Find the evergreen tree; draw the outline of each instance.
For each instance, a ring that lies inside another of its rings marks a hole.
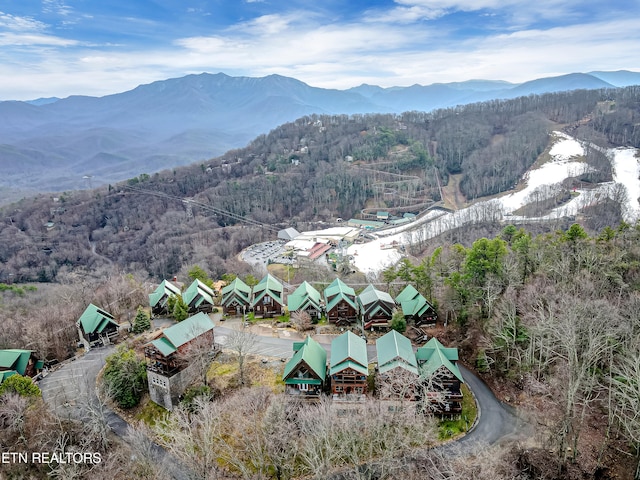
[[[151,324],[149,315],[140,305],[137,310],[137,313],[133,323],[132,329],[133,333],[138,334],[151,328]]]
[[[106,365],[104,371],[104,380],[106,389],[121,408],[132,408],[138,404],[146,388],[147,378],[145,362],[138,359],[133,349],[129,349],[124,345],[120,345],[117,350],[106,358]]]

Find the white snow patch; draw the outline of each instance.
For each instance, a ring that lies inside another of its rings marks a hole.
[[[584,155],[584,150],[581,144],[571,137],[561,132],[554,132],[555,142],[549,152],[552,159],[538,168],[531,170],[524,175],[522,181],[526,183],[526,187],[520,191],[489,200],[479,202],[469,207],[451,213],[434,210],[410,223],[396,228],[379,231],[374,234],[381,237],[365,244],[352,245],[347,252],[354,256],[353,264],[364,273],[377,272],[398,262],[402,256],[396,249],[382,249],[381,246],[393,243],[404,244],[424,242],[447,231],[464,225],[488,221],[498,221],[505,220],[504,214],[509,213],[529,203],[549,198],[557,192],[563,180],[590,171],[591,167],[574,159]],[[534,217],[507,216],[506,220],[513,221],[524,220],[528,222],[542,221],[575,215],[586,207],[600,203],[606,197],[614,199],[619,196],[619,186],[624,185],[628,194],[627,204],[622,208],[625,221],[632,222],[640,219],[640,165],[637,157],[639,149],[615,149],[606,151],[611,159],[614,171],[613,175],[614,181],[599,185],[595,188],[587,190],[578,190],[579,195],[542,217]]]
[[[631,148],[618,148],[610,151],[610,156],[613,168],[613,181],[624,186],[627,192],[627,199],[626,204],[622,206],[623,219],[627,222],[632,223],[640,219],[640,178],[640,169],[637,156],[639,149]]]

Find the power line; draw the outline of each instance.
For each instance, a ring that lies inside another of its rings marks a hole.
[[[194,205],[218,215],[225,216],[241,222],[275,232],[279,232],[279,229],[270,225],[266,224],[260,222],[244,216],[216,207],[200,202],[191,199],[187,199],[172,195],[163,192],[151,191],[127,185],[123,187],[136,193],[151,195],[181,202],[187,205],[187,209],[190,210],[190,207]]]

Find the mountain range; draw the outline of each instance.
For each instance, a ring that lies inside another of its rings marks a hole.
[[[254,138],[286,122],[311,114],[399,113],[405,111],[427,111],[475,102],[570,90],[612,88],[640,84],[640,72],[618,71],[576,73],[515,84],[503,81],[475,80],[453,83],[384,88],[372,85],[363,85],[345,90],[315,88],[293,78],[274,75],[261,78],[241,77],[206,73],[159,81],[125,92],[101,97],[73,96],[63,99],[45,98],[29,101],[0,101],[0,191],[7,202],[13,192],[60,191],[92,187],[187,164],[206,161],[231,149],[242,147]]]

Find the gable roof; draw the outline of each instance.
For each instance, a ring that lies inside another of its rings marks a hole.
[[[7,349],[5,350],[0,350],[0,369],[3,370],[15,371],[21,375],[25,375],[25,374],[32,351],[28,350],[12,349]]]
[[[378,360],[378,369],[380,373],[385,373],[397,367],[400,367],[413,373],[418,374],[417,361],[413,348],[409,339],[403,336],[396,331],[393,330],[376,340],[376,344]]]
[[[293,293],[288,296],[287,300],[289,312],[292,312],[298,310],[303,310],[311,306],[317,310],[320,310],[321,294],[310,284],[305,280]]]
[[[397,295],[396,300],[399,304],[405,301],[413,300],[422,295],[411,285],[407,285],[402,291],[401,293]]]
[[[333,309],[341,300],[345,301],[357,311],[358,311],[358,306],[355,300],[355,292],[352,288],[348,286],[337,277],[329,286],[325,288],[324,293],[326,306],[326,310],[329,311]]]
[[[380,302],[386,305],[391,308],[395,307],[395,302],[391,296],[391,295],[386,292],[378,290],[370,284],[359,294],[358,299],[360,303],[363,307],[379,302]]]
[[[241,300],[243,304],[249,305],[251,296],[251,288],[237,276],[229,285],[225,286],[222,290],[222,298],[221,303],[226,306],[233,298]]]
[[[420,374],[426,376],[431,376],[439,369],[443,367],[450,371],[460,382],[464,383],[462,375],[456,363],[458,359],[458,352],[457,348],[450,348],[444,347],[434,336],[422,347],[418,348],[416,355],[419,365]]]
[[[197,307],[205,301],[213,306],[214,300],[213,301],[214,292],[208,286],[196,278],[185,291],[182,295],[183,301],[190,306]]]
[[[283,380],[287,380],[290,375],[296,371],[297,367],[304,362],[315,374],[323,383],[325,379],[327,366],[326,363],[327,352],[321,345],[312,338],[308,336],[304,341],[294,344],[294,348],[299,347],[285,367],[283,375]]]
[[[118,322],[116,322],[111,314],[99,308],[93,304],[90,303],[76,323],[82,326],[83,331],[86,333],[101,333],[107,325],[112,324],[119,328]]]
[[[396,301],[401,305],[402,311],[405,316],[420,316],[433,307],[426,299],[423,295],[418,292],[413,286],[407,285],[403,291],[396,297]]]
[[[166,299],[167,298],[172,295],[178,295],[181,293],[179,288],[167,280],[163,280],[153,292],[149,294],[149,298],[150,306],[153,307],[157,305],[164,297],[165,300],[162,304],[166,303]]]
[[[265,296],[269,296],[280,304],[283,305],[283,285],[274,277],[270,274],[267,274],[253,289],[254,298],[251,305],[254,306]]]
[[[214,328],[214,324],[207,314],[201,312],[186,319],[164,330],[161,337],[151,342],[163,355],[167,356],[177,351],[179,347],[187,343]]]
[[[347,368],[351,368],[365,375],[368,375],[368,361],[365,341],[350,331],[348,331],[333,340],[331,346],[331,353],[330,376]]]

